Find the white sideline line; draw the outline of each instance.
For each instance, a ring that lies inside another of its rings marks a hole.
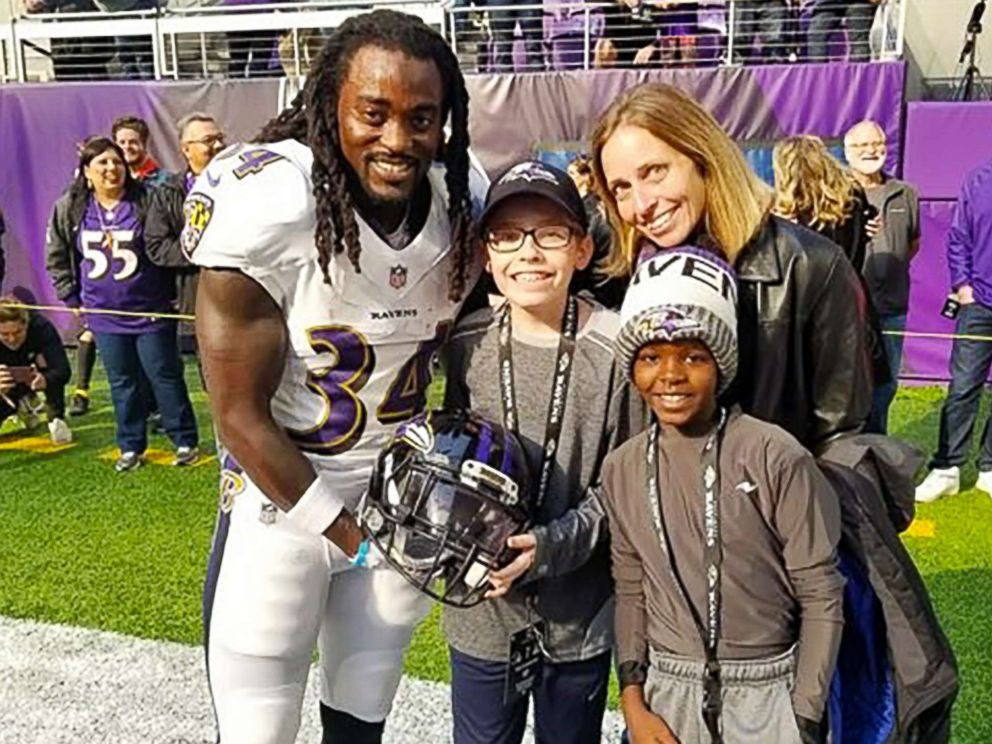
[[[202,649],[174,643],[149,641],[113,633],[0,617],[0,744],[213,744],[215,735],[204,670]],[[417,744],[450,741],[450,709],[447,685],[404,678],[386,729],[385,744]],[[320,740],[316,674],[311,673],[298,743],[315,744]],[[608,712],[604,727],[604,742],[619,742],[620,715]],[[529,729],[524,742],[533,742]]]

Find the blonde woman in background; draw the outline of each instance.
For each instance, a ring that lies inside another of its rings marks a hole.
[[[775,197],[774,212],[780,216],[814,230],[840,246],[858,273],[866,300],[868,337],[875,388],[890,388],[899,370],[891,370],[882,335],[882,326],[863,275],[869,237],[867,229],[869,221],[877,215],[877,210],[871,206],[863,189],[850,172],[828,150],[821,138],[813,135],[798,135],[778,141],[773,150],[773,165],[775,180]],[[878,430],[871,422],[875,417],[870,412],[868,430]]]
[[[844,166],[830,153],[822,139],[813,135],[798,135],[778,141],[773,150],[773,165],[775,181],[775,196],[774,211],[777,215],[815,230],[840,245],[859,274],[863,270],[868,240],[867,223],[877,212],[869,203],[863,189]]]

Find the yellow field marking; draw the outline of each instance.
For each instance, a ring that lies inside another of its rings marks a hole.
[[[148,448],[144,455],[146,462],[152,464],[171,467],[175,456],[174,451],[155,448]],[[98,457],[103,460],[114,461],[120,457],[120,450],[113,448],[101,453]],[[192,465],[187,467],[200,467],[214,462],[217,458],[213,455],[201,455],[198,460]]]
[[[12,438],[8,441],[0,441],[0,450],[4,450],[29,453],[34,454],[50,454],[60,452],[75,447],[77,443],[73,442],[65,444],[54,444],[48,437],[29,437]]]
[[[903,534],[913,537],[925,537],[930,538],[935,537],[935,523],[933,520],[919,519],[915,519]]]

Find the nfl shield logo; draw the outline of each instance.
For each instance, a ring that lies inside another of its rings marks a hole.
[[[406,286],[407,278],[407,268],[401,265],[398,265],[390,268],[389,285],[394,289],[399,290]]]

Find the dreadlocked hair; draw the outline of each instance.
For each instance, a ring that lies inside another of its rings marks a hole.
[[[328,268],[332,254],[345,252],[356,272],[360,272],[361,248],[353,201],[348,188],[347,166],[341,151],[337,115],[337,106],[341,84],[347,75],[350,62],[359,49],[370,46],[398,51],[415,59],[432,61],[439,69],[444,95],[441,114],[443,122],[450,116],[450,134],[439,155],[446,168],[446,184],[449,197],[448,211],[454,260],[449,278],[449,297],[456,302],[464,294],[467,275],[474,254],[472,212],[469,183],[468,95],[457,58],[442,37],[416,16],[389,10],[378,10],[349,18],[330,36],[310,71],[305,87],[288,108],[264,126],[255,141],[261,143],[295,138],[308,145],[313,153],[312,177],[317,219],[315,238],[319,263],[326,282],[330,283]]]

